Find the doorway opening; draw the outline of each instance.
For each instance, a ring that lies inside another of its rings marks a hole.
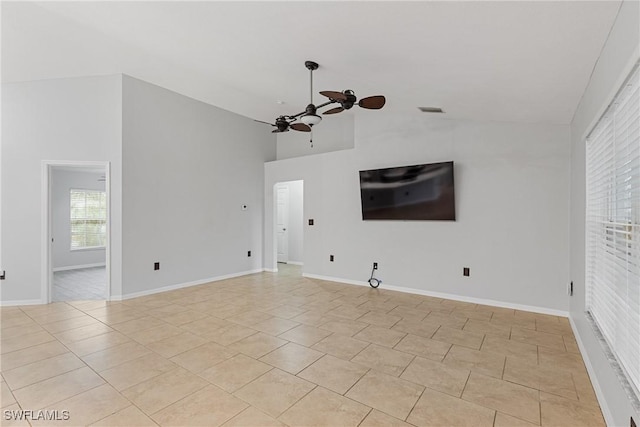
[[[44,229],[45,273],[43,283],[43,302],[99,300],[108,300],[110,296],[109,252],[109,164],[105,162],[43,162],[43,177],[45,181],[46,196],[44,203],[46,221]]]
[[[304,213],[303,215],[304,203],[304,183],[302,180],[275,183],[274,192],[276,210],[274,231],[275,230],[276,251],[275,255],[277,262],[278,272],[298,276],[302,275],[302,267],[304,263],[303,236],[304,229],[303,225]]]

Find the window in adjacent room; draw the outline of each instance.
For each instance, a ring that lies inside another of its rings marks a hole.
[[[615,97],[603,116],[588,136],[586,147],[586,306],[637,397],[640,389],[640,74],[637,65],[631,75]]]
[[[107,219],[106,198],[106,193],[103,191],[70,189],[70,196],[71,250],[99,248],[105,247],[106,241],[106,223]]]

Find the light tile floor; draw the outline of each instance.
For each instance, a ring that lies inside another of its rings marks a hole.
[[[145,425],[304,426],[603,426],[604,421],[569,324],[565,318],[402,293],[302,278],[297,267],[281,266],[278,274],[262,273],[119,302],[89,301],[1,308],[1,406],[3,410],[69,410],[69,421],[32,421],[31,425],[64,425],[141,426]],[[6,420],[4,411],[2,425],[29,425]]]
[[[59,271],[53,273],[52,302],[69,301],[94,300],[103,300],[106,298],[107,276],[105,267],[93,267],[79,269]]]

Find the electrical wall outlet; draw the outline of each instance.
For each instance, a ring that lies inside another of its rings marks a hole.
[[[463,270],[463,276],[467,276],[466,277],[470,276],[470,269],[468,267],[464,267]]]
[[[378,269],[378,264],[379,263],[375,262],[373,264],[373,269],[376,270]]]
[[[571,281],[568,288],[568,295],[571,296],[573,295],[573,281]]]
[[[6,276],[6,274],[4,270],[3,269],[0,273],[0,280],[5,280]]]
[[[159,270],[160,268],[160,264],[159,262],[155,262],[154,265],[154,270]]]
[[[329,260],[331,261],[329,262],[334,262],[334,255],[330,255]]]
[[[308,222],[309,225],[312,226],[314,225],[314,219],[309,219]]]
[[[247,256],[250,257],[251,257],[251,253],[250,249],[247,253]]]

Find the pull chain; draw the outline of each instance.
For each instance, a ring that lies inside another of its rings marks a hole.
[[[310,147],[312,148],[314,147],[313,142],[313,132],[311,129],[310,136]]]

